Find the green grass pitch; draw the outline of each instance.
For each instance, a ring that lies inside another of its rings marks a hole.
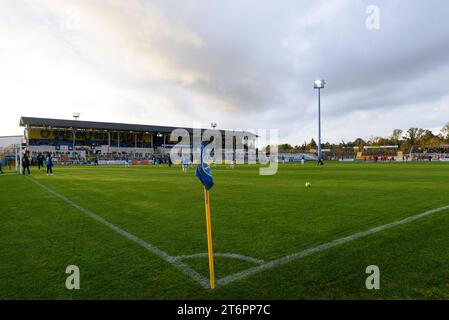
[[[56,167],[54,176],[48,177],[32,167],[32,178],[9,174],[0,176],[0,299],[449,299],[449,210],[445,210],[402,225],[354,240],[236,280],[214,290],[206,289],[170,263],[116,232],[36,184],[34,180],[120,228],[154,246],[171,256],[193,255],[207,252],[203,190],[192,169],[184,175],[179,167],[136,166],[129,168],[106,166],[102,167]],[[304,166],[291,164],[281,165],[275,176],[259,176],[257,166],[237,166],[233,171],[223,165],[212,169],[215,185],[211,192],[211,203],[216,275],[218,279],[255,267],[259,260],[269,262],[335,240],[431,210],[449,205],[449,165],[444,163],[407,163],[377,164],[328,162],[323,168],[309,162]],[[376,265],[380,267],[381,290],[367,290],[365,285],[367,265]],[[69,264],[80,267],[81,290],[67,290],[65,269]],[[201,255],[181,261],[206,278],[208,274],[207,256]],[[237,259],[225,253],[243,255],[257,260],[253,261]],[[311,182],[311,188],[305,188],[305,182]]]

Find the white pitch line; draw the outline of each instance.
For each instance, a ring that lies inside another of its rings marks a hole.
[[[245,261],[260,265],[261,264],[265,263],[265,261],[263,260],[239,254],[231,253],[214,253],[213,256],[216,257],[221,257],[228,258]],[[208,257],[208,253],[196,253],[198,254],[186,255],[174,256],[173,258],[177,260],[191,259],[196,258]]]
[[[421,218],[449,209],[449,205],[434,209],[397,221],[381,226],[365,231],[361,232],[320,245],[316,247],[310,248],[300,252],[283,257],[249,269],[222,278],[216,281],[217,286],[223,286],[235,281],[260,272],[274,268],[305,257],[310,255],[351,241],[362,237],[380,232],[400,225],[409,223]]]
[[[421,218],[449,209],[449,205],[434,209],[381,226],[342,238],[296,253],[274,260],[265,263],[261,260],[237,254],[218,254],[220,255],[240,259],[236,257],[245,257],[255,261],[259,261],[258,266],[221,278],[216,281],[216,286],[223,286],[235,281],[260,272],[274,268],[305,257],[310,255],[363,237],[369,235],[400,225],[409,223]],[[139,244],[148,250],[174,266],[188,276],[192,278],[204,288],[209,288],[209,283],[207,279],[179,260],[191,258],[192,257],[201,257],[207,255],[203,253],[185,256],[170,256],[165,252],[139,238],[116,226],[99,216],[88,210],[81,207],[65,197],[42,184],[33,178],[26,177],[45,190],[98,221],[126,238]]]
[[[209,288],[209,281],[204,277],[175,257],[171,256],[153,245],[122,229],[111,223],[105,219],[89,210],[78,205],[64,196],[58,193],[34,179],[29,177],[26,177],[31,181],[51,194],[75,208],[99,222],[124,237],[140,245],[150,252],[158,256],[178,269],[188,276],[192,278],[204,288]]]

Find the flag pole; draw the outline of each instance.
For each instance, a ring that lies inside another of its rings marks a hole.
[[[205,187],[204,190],[205,199],[206,221],[207,234],[208,248],[209,267],[210,279],[210,288],[213,289],[215,288],[215,282],[214,267],[213,254],[212,233],[211,223],[210,206],[210,195],[209,191]]]

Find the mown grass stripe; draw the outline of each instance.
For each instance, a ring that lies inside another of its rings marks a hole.
[[[421,218],[443,211],[449,210],[449,205],[434,209],[390,223],[365,231],[354,234],[349,236],[334,240],[330,242],[293,254],[277,259],[243,271],[220,279],[216,281],[217,286],[223,286],[235,281],[249,276],[254,274],[280,266],[305,257],[318,252],[323,251],[348,242],[373,234],[401,225],[409,223]]]
[[[150,252],[156,255],[172,265],[194,280],[204,288],[208,288],[209,284],[208,280],[175,257],[171,256],[157,247],[120,228],[93,212],[80,206],[69,199],[30,177],[26,177],[31,181],[54,196],[87,215],[124,237],[140,245]]]

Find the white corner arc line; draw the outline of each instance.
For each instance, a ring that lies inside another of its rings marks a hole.
[[[271,269],[308,256],[312,254],[332,248],[339,245],[401,225],[409,223],[421,218],[443,211],[449,210],[449,205],[434,209],[390,223],[364,231],[345,237],[331,241],[327,243],[267,262],[258,265],[240,272],[221,278],[216,281],[216,286],[224,286],[235,281],[263,271]],[[49,188],[32,178],[26,177],[30,180],[42,188],[68,204],[74,207],[128,239],[137,243],[145,248],[152,253],[158,256],[168,262],[188,276],[192,278],[205,289],[209,288],[209,283],[207,279],[185,264],[181,260],[192,256],[203,255],[203,253],[186,256],[170,256],[167,253],[137,237],[118,227],[92,212],[81,207],[67,198]]]
[[[261,259],[254,258],[252,257],[239,254],[231,253],[214,253],[213,256],[216,257],[221,257],[228,258],[245,261],[253,263],[259,265],[265,263],[265,261]],[[198,254],[184,255],[176,256],[172,257],[176,260],[179,260],[190,259],[208,257],[208,253],[196,253]]]
[[[175,257],[171,256],[153,245],[122,229],[113,224],[95,213],[78,205],[64,196],[58,193],[34,179],[26,177],[31,181],[54,196],[87,215],[124,237],[140,245],[150,252],[161,258],[172,265],[185,274],[193,279],[204,288],[209,288],[209,281],[204,277]]]
[[[389,229],[394,227],[412,222],[416,220],[442,211],[449,210],[449,205],[434,209],[412,216],[381,226],[349,236],[334,240],[330,242],[296,253],[277,259],[268,262],[222,278],[216,281],[216,286],[223,286],[235,281],[278,266],[284,265],[288,263],[305,257],[310,255],[351,241],[357,239]]]

